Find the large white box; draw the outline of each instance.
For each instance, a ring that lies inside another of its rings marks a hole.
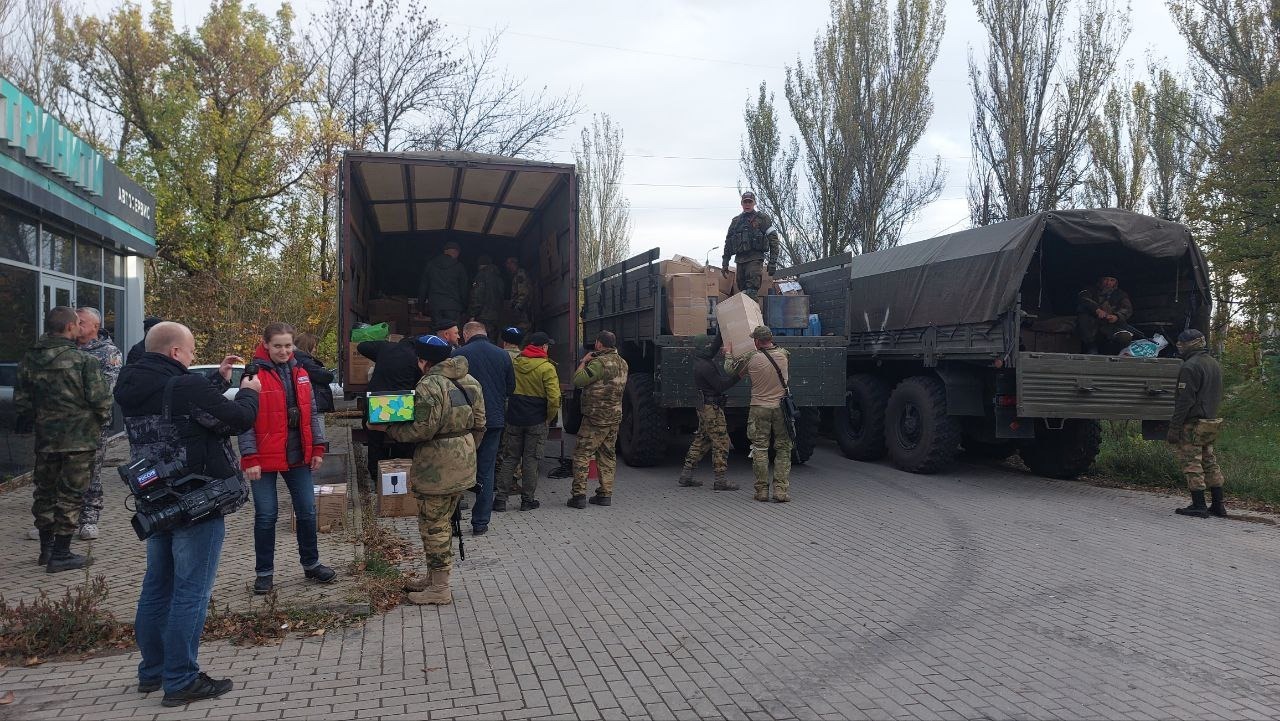
[[[755,348],[751,333],[756,327],[764,325],[762,313],[757,301],[740,292],[717,304],[715,308],[715,314],[721,335],[726,343],[731,344],[735,355],[740,355]]]

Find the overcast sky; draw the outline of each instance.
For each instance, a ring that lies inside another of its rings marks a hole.
[[[551,0],[535,3],[508,0],[432,0],[421,5],[453,32],[481,38],[496,29],[506,29],[499,56],[515,73],[526,76],[531,86],[547,85],[552,92],[579,92],[585,110],[581,125],[590,123],[590,113],[608,113],[625,131],[627,195],[632,204],[634,253],[660,246],[665,258],[676,253],[702,258],[718,256],[728,222],[738,211],[739,149],[744,129],[742,108],[762,80],[776,91],[778,109],[793,132],[782,91],[785,67],[800,55],[809,62],[814,37],[830,19],[827,0],[760,1],[756,0],[649,0],[645,3]],[[947,31],[930,79],[936,108],[928,130],[915,152],[923,158],[941,156],[949,173],[941,197],[920,214],[904,235],[907,242],[966,227],[968,220],[965,192],[970,156],[969,124],[972,113],[966,65],[970,48],[981,54],[985,38],[970,1],[951,0],[946,9]],[[1163,0],[1133,0],[1133,30],[1124,54],[1138,77],[1145,76],[1148,57],[1166,58],[1178,69],[1185,58],[1184,44],[1170,20]],[[208,0],[174,0],[175,21],[187,25],[197,24],[208,9]],[[553,159],[570,163],[579,128],[555,142]],[[293,6],[303,21],[324,5],[323,0],[295,0]],[[113,6],[110,0],[88,0],[90,9]],[[257,7],[274,12],[278,0],[261,0]]]

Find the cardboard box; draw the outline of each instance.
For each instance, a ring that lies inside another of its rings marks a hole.
[[[706,332],[712,307],[718,298],[718,294],[713,294],[709,300],[707,293],[707,282],[708,276],[704,273],[687,273],[668,276],[666,286],[666,300],[667,324],[670,332],[674,335],[696,335]]]
[[[377,506],[378,517],[404,517],[417,515],[417,499],[411,491],[411,461],[407,459],[391,459],[378,462],[379,476]]]
[[[681,255],[675,254],[672,258],[673,262],[681,263],[687,265],[698,268],[700,270],[704,269],[704,264],[696,259]]]
[[[327,533],[343,528],[346,524],[347,496],[347,484],[337,484],[335,485],[318,485],[314,487],[318,531]],[[296,530],[296,517],[293,513],[290,503],[291,523],[292,530]]]
[[[659,262],[659,271],[664,277],[668,277],[679,274],[696,274],[704,272],[701,264],[674,260],[668,260]]]
[[[736,275],[735,271],[730,270],[726,273],[722,273],[719,269],[712,268],[708,268],[708,273],[714,274],[717,284],[718,294],[726,298],[734,293],[736,289],[735,286]]]
[[[764,325],[761,309],[757,301],[742,293],[737,293],[716,306],[716,319],[722,336],[727,344],[731,344],[736,356],[755,348],[750,335],[756,326]]]
[[[407,332],[410,324],[410,305],[407,297],[399,296],[388,297],[370,300],[366,305],[367,312],[371,323],[387,322],[393,325],[393,332]]]
[[[368,423],[384,423],[407,422],[414,420],[414,404],[415,394],[411,391],[398,393],[374,393],[367,396],[366,407],[366,419]]]
[[[347,361],[347,377],[351,382],[358,383],[364,383],[368,377],[372,370],[373,362],[359,353],[357,349],[359,343],[355,342],[349,342]]]

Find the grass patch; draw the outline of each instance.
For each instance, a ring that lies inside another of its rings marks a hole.
[[[103,607],[108,591],[105,577],[100,575],[67,589],[61,597],[51,597],[44,590],[31,602],[21,601],[11,605],[0,595],[0,654],[9,659],[18,659],[25,665],[37,665],[52,657],[89,652],[106,647],[123,647],[132,643],[131,628],[115,619],[112,613]]]
[[[274,590],[266,596],[266,605],[256,612],[232,612],[228,606],[220,611],[211,600],[202,635],[202,641],[227,639],[238,645],[247,646],[273,643],[293,633],[305,636],[322,636],[328,629],[352,624],[361,620],[360,616],[344,612],[278,607],[277,595]]]
[[[1221,436],[1214,448],[1226,479],[1225,489],[1228,496],[1264,510],[1280,510],[1280,456],[1275,453],[1275,442],[1280,429],[1280,394],[1258,381],[1237,384],[1227,395],[1221,413],[1225,420]],[[1185,491],[1185,482],[1170,446],[1162,441],[1142,440],[1140,424],[1136,422],[1104,422],[1103,445],[1092,472],[1113,481],[1131,485],[1160,488],[1178,492]]]

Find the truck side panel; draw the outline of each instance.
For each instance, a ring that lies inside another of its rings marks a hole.
[[[843,394],[830,392],[832,388],[841,389],[845,381],[844,339],[839,337],[776,337],[775,344],[789,351],[790,390],[798,405],[811,408],[843,405]],[[660,389],[659,404],[667,408],[696,407],[702,403],[693,382],[693,349],[689,338],[662,336],[658,343],[657,381]],[[745,407],[749,405],[750,393],[750,380],[745,378],[727,393],[729,407]]]
[[[1136,358],[1113,356],[1039,353],[1019,353],[1016,370],[1018,387],[1018,416],[1034,418],[1051,418],[1168,420],[1171,415],[1181,360],[1168,358]]]

